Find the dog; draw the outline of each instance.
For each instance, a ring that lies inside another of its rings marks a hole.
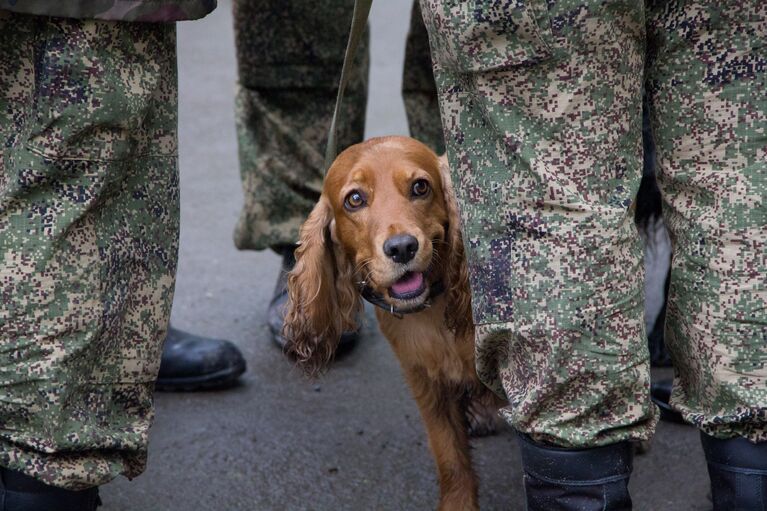
[[[336,159],[327,173],[320,199],[301,229],[295,267],[288,276],[288,299],[284,331],[288,351],[309,374],[319,374],[332,358],[342,332],[356,330],[363,297],[377,306],[375,311],[380,328],[398,359],[421,414],[436,465],[440,491],[439,511],[478,509],[478,483],[470,458],[469,436],[493,433],[498,421],[497,409],[504,403],[477,379],[474,362],[474,337],[469,286],[458,215],[446,161],[423,144],[409,137],[378,137],[345,149]]]

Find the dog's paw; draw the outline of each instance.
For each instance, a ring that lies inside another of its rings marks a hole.
[[[651,447],[651,442],[648,440],[644,440],[633,443],[634,455],[641,455],[645,454],[649,452]]]
[[[476,399],[472,399],[466,410],[466,414],[468,425],[468,432],[470,437],[482,437],[496,434],[500,425],[502,419],[498,416],[498,407],[490,404],[484,403],[480,400]]]

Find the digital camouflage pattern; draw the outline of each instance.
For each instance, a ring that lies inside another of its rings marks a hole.
[[[236,115],[241,175],[244,193],[244,206],[235,231],[235,244],[242,249],[261,249],[293,244],[297,241],[299,229],[320,196],[327,135],[332,116],[354,4],[354,0],[324,0],[320,2],[235,0],[233,6],[239,79],[236,101]],[[403,90],[412,135],[439,150],[443,147],[436,92],[429,56],[428,39],[420,17],[416,12],[408,43]],[[363,139],[367,92],[368,44],[365,38],[355,56],[354,71],[347,86],[339,124],[339,151]]]
[[[753,441],[767,441],[767,44],[767,3],[759,0],[695,1],[654,3],[648,11],[648,85],[658,161],[658,183],[664,197],[664,218],[673,239],[673,260],[667,312],[666,341],[677,371],[671,403],[691,422],[708,434],[722,438],[743,436]]]
[[[177,119],[175,33],[174,25],[103,22],[29,16],[0,11],[0,174],[0,384],[0,464],[58,486],[79,489],[104,483],[119,474],[135,477],[145,466],[148,430],[153,417],[152,396],[172,300],[177,256],[179,206],[177,160]]]
[[[114,20],[136,22],[170,22],[202,18],[215,9],[218,0],[0,0],[0,9],[29,14],[85,19]]]
[[[244,205],[235,232],[235,245],[242,249],[259,249],[296,243],[299,228],[320,196],[324,171],[324,150],[335,101],[354,0],[329,0],[320,4],[298,0],[234,0],[233,9],[239,80],[236,97],[236,118],[240,166],[244,195]],[[363,139],[366,103],[368,58],[366,34],[355,58],[353,71],[347,86],[338,133],[339,150]]]
[[[652,4],[646,13],[642,2],[582,0],[477,1],[421,0],[432,48],[449,160],[458,196],[469,263],[477,338],[477,369],[481,379],[510,402],[502,412],[511,425],[536,439],[567,447],[588,447],[651,437],[658,416],[649,399],[649,363],[643,323],[642,252],[631,208],[642,174],[641,110],[646,47],[652,48],[648,69],[660,178],[675,244],[668,326],[677,375],[672,403],[692,422],[715,436],[743,435],[753,440],[764,440],[767,417],[767,281],[766,182],[765,26],[767,7],[760,2],[681,1]]]

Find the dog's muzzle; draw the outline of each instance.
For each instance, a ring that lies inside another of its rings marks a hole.
[[[438,281],[429,286],[429,295],[423,303],[409,307],[399,308],[389,303],[385,300],[384,296],[376,292],[364,282],[358,283],[358,289],[362,297],[370,303],[388,312],[394,316],[400,319],[406,314],[419,312],[431,306],[431,300],[444,292],[445,288],[442,281]]]

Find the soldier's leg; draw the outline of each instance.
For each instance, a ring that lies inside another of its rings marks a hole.
[[[594,0],[464,3],[439,0],[421,0],[431,43],[448,155],[460,205],[477,329],[477,369],[481,380],[510,401],[502,413],[510,424],[535,442],[524,445],[529,509],[555,509],[545,486],[560,480],[580,483],[558,494],[572,494],[575,504],[596,494],[595,509],[611,509],[626,503],[630,453],[622,442],[649,439],[656,423],[656,410],[649,400],[649,359],[643,324],[642,250],[630,207],[642,176],[641,99],[644,58],[644,15],[642,3],[629,0],[606,3]],[[560,470],[561,459],[570,459],[577,472]],[[541,443],[569,449],[566,456]],[[551,467],[551,473],[537,473],[537,467]],[[607,478],[619,486],[601,485]],[[598,458],[606,464],[587,461]]]
[[[239,80],[236,101],[236,116],[241,175],[244,193],[244,206],[235,231],[235,242],[238,248],[257,250],[294,244],[298,238],[298,230],[319,197],[324,171],[323,165],[325,145],[335,100],[354,4],[353,0],[325,0],[319,3],[296,0],[235,0],[233,4]],[[367,86],[367,43],[365,39],[357,52],[354,73],[347,87],[339,129],[339,150],[363,139]]]
[[[437,90],[433,72],[427,31],[423,21],[419,1],[415,0],[413,5],[406,45],[402,87],[402,95],[411,136],[428,145],[439,154],[443,154],[445,150],[444,138],[440,116]]]
[[[295,0],[235,0],[233,5],[239,81],[235,109],[244,204],[234,235],[236,246],[241,249],[273,249],[283,256],[282,266],[267,313],[267,322],[274,341],[283,348],[285,341],[281,334],[285,304],[287,300],[286,274],[295,262],[292,254],[300,227],[319,198],[324,176],[324,152],[336,96],[354,4],[354,0],[324,0],[320,3]],[[363,139],[367,89],[368,47],[366,34],[355,56],[353,71],[347,86],[337,134],[339,151]],[[356,339],[356,333],[350,331],[342,336],[339,348],[348,349]]]
[[[767,485],[767,320],[767,108],[767,4],[758,0],[736,1],[690,0],[650,7],[648,33],[651,48],[648,75],[658,159],[658,181],[664,197],[664,215],[673,239],[673,257],[666,328],[667,344],[676,369],[671,404],[703,432],[716,509],[763,509],[762,491]],[[735,500],[735,485],[740,486],[739,497],[758,500]]]
[[[177,123],[175,26],[166,24],[123,23],[38,17],[2,13],[0,21],[0,153],[0,381],[0,465],[62,488],[81,489],[105,483],[121,473],[132,478],[142,472],[146,459],[148,430],[153,416],[152,394],[173,293],[177,254],[178,222]]]

